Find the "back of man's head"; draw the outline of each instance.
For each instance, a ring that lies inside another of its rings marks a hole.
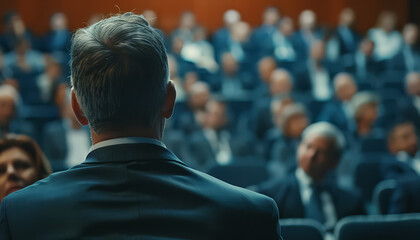
[[[129,126],[153,127],[159,119],[160,111],[166,96],[166,89],[168,78],[168,67],[166,51],[162,37],[142,16],[131,13],[120,14],[103,20],[86,28],[79,29],[74,36],[71,51],[71,71],[72,83],[76,97],[84,114],[94,131],[98,133],[110,129],[115,130]]]

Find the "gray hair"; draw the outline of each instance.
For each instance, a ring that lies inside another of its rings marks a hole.
[[[143,16],[130,13],[126,13],[105,19],[86,28],[80,29],[75,33],[71,49],[71,75],[74,91],[83,111],[91,126],[96,132],[112,128],[118,128],[133,125],[141,125],[145,127],[153,127],[159,118],[159,112],[166,96],[166,87],[169,79],[167,55],[163,39],[160,33],[150,26]]]
[[[304,115],[306,118],[308,115],[306,109],[304,106],[304,105],[298,103],[294,103],[290,105],[285,107],[282,114],[280,118],[280,124],[282,127],[284,132],[284,130],[287,126],[288,128],[287,124],[293,116],[300,115]]]
[[[353,96],[351,103],[353,109],[354,117],[356,120],[358,118],[360,114],[360,110],[365,106],[369,104],[372,104],[379,105],[380,101],[380,100],[379,96],[372,92],[366,91],[362,91],[364,92],[360,92]]]
[[[327,122],[319,122],[312,124],[306,128],[302,134],[302,139],[304,142],[306,138],[317,136],[324,137],[333,140],[335,144],[335,150],[339,155],[343,151],[346,145],[346,141],[344,136],[340,130],[332,124]]]

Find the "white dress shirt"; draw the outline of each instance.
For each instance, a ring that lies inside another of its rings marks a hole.
[[[337,221],[337,217],[336,212],[331,195],[325,191],[321,191],[320,194],[320,199],[322,206],[322,211],[325,217],[325,221],[324,225],[328,228],[333,226]],[[312,195],[313,191],[311,187],[313,181],[310,176],[307,175],[301,168],[297,168],[295,172],[296,178],[297,178],[300,191],[300,195],[304,206],[308,205]]]

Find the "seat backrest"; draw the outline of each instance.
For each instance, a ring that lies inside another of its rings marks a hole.
[[[268,173],[265,165],[257,163],[256,164],[246,163],[234,163],[234,164],[222,166],[216,166],[212,168],[208,171],[208,174],[221,180],[236,186],[242,187],[246,187],[260,183],[268,179]]]
[[[396,181],[392,179],[390,180],[386,180],[379,183],[375,188],[373,194],[373,201],[374,205],[376,208],[377,213],[382,214],[387,214],[388,212],[390,202],[392,194],[396,186]]]
[[[358,164],[355,171],[355,175],[354,179],[355,181],[355,185],[361,189],[362,193],[362,197],[365,202],[369,202],[372,198],[372,194],[375,187],[379,182],[383,180],[381,169],[381,159],[374,159],[376,160],[363,161]]]
[[[284,220],[280,220],[281,229],[281,233],[283,238],[289,240],[299,240],[303,239],[308,240],[323,240],[325,233],[325,229],[323,225],[316,221],[311,219],[286,219]]]
[[[335,236],[336,240],[371,240],[375,239],[386,240],[393,240],[397,239],[412,240],[419,239],[420,235],[420,214],[416,213],[416,214],[385,215],[359,216],[353,216],[344,218],[337,223],[335,230]]]

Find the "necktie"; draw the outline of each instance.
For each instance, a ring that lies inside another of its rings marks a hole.
[[[323,213],[322,206],[320,198],[320,194],[321,190],[319,186],[313,185],[311,186],[312,192],[312,194],[308,203],[305,210],[305,217],[308,218],[313,219],[321,223],[325,223],[325,217]]]

